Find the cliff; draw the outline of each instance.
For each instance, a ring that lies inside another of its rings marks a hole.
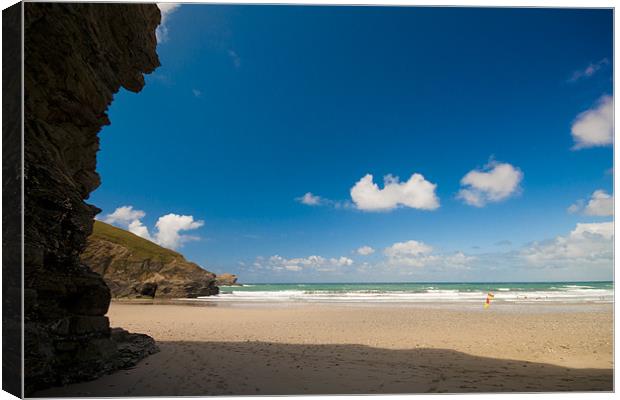
[[[92,235],[87,239],[87,246],[81,256],[83,263],[102,276],[110,289],[113,297],[122,298],[138,298],[142,297],[159,298],[184,298],[213,295],[218,293],[215,274],[205,270],[196,264],[188,261],[180,254],[174,251],[161,247],[154,243],[121,229],[99,221],[95,221]]]
[[[216,284],[219,286],[241,286],[237,282],[238,279],[236,275],[232,274],[228,274],[224,273],[226,274],[221,274],[216,276]]]
[[[29,394],[38,388],[96,377],[112,370],[130,365],[156,349],[152,338],[111,329],[106,315],[110,301],[110,291],[101,277],[82,263],[79,257],[92,230],[93,217],[100,210],[84,201],[99,184],[99,177],[96,171],[96,156],[99,146],[98,133],[101,127],[110,123],[106,111],[115,94],[121,87],[134,92],[140,91],[144,84],[143,74],[153,71],[159,64],[156,48],[155,30],[160,22],[160,12],[155,4],[52,3],[26,2],[24,6],[24,142],[24,208],[24,359],[25,395]]]

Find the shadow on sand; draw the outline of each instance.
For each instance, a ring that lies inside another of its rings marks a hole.
[[[53,388],[36,393],[37,397],[56,396],[151,396],[198,395],[250,395],[399,393],[484,392],[607,391],[613,390],[613,369],[578,369],[540,363],[480,357],[452,350],[423,348],[403,350],[377,348],[360,345],[310,345],[261,342],[189,342],[159,341],[161,352],[148,357],[131,370],[122,370],[94,381]]]

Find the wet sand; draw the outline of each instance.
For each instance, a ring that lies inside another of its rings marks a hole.
[[[486,312],[479,306],[437,305],[344,305],[322,304],[276,305],[231,305],[201,306],[178,304],[141,304],[113,303],[108,314],[112,325],[151,335],[157,341],[161,351],[145,359],[132,369],[119,371],[96,380],[38,392],[34,396],[244,395],[466,392],[612,391],[613,374],[613,317],[611,304],[566,306],[558,305],[519,305],[495,304]]]

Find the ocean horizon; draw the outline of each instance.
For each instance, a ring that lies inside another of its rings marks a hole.
[[[613,303],[614,287],[613,281],[557,281],[555,282],[460,282],[370,283],[249,283],[238,286],[221,286],[219,295],[200,299],[212,302],[317,302],[350,303],[374,302],[389,303],[432,302],[483,302],[489,292],[494,295],[493,302],[529,303],[534,302],[593,303]]]

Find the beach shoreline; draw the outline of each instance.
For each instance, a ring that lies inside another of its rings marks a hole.
[[[151,335],[162,351],[145,359],[132,369],[117,372],[96,380],[37,392],[35,396],[241,395],[393,393],[466,392],[612,391],[613,382],[613,304],[494,304],[486,311],[479,305],[459,305],[452,303],[422,304],[316,304],[300,303],[245,305],[241,303],[211,304],[197,300],[171,301],[114,301],[108,314],[112,325]]]
[[[427,301],[413,302],[409,301],[391,302],[352,302],[343,301],[339,302],[323,301],[274,301],[269,299],[261,301],[213,301],[208,298],[178,299],[144,299],[135,298],[131,299],[112,299],[112,305],[174,306],[199,307],[230,309],[276,309],[336,307],[344,309],[351,308],[370,308],[405,309],[440,310],[488,313],[530,313],[534,314],[545,313],[570,313],[613,312],[613,303],[607,302],[571,302],[551,301],[513,302],[498,300],[493,300],[489,310],[483,307],[484,301],[472,302],[442,301]]]

